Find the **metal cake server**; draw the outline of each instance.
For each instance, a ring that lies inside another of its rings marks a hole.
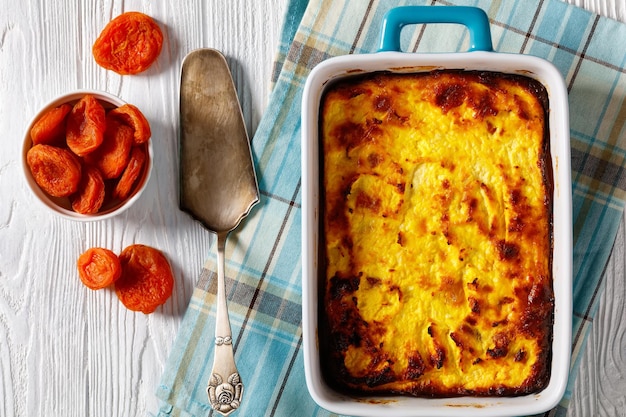
[[[258,186],[251,155],[250,145],[234,84],[225,58],[219,51],[212,49],[198,49],[188,54],[182,64],[180,94],[180,207],[217,235],[218,275],[217,305],[214,362],[207,388],[208,397],[213,409],[225,416],[239,408],[243,392],[243,386],[234,359],[231,330],[227,308],[224,261],[226,239],[259,200]]]

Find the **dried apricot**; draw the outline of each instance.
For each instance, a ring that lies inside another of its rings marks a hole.
[[[81,178],[81,173],[82,169],[79,160],[68,150],[45,144],[38,144],[29,149],[27,153],[27,163],[35,181],[43,191],[54,197],[66,197],[77,191]]]
[[[102,175],[98,169],[89,165],[83,167],[82,177],[76,194],[72,195],[70,199],[72,208],[75,211],[82,214],[93,214],[98,212],[104,202],[105,194],[105,184]]]
[[[34,122],[30,132],[32,146],[26,158],[34,179],[42,190],[54,197],[68,197],[72,210],[84,214],[93,214],[112,204],[118,204],[130,196],[139,177],[145,168],[148,149],[146,143],[150,140],[151,130],[148,121],[142,112],[134,105],[126,104],[116,107],[111,103],[100,102],[94,95],[86,94],[74,103],[66,103],[45,112]]]
[[[94,96],[87,94],[76,103],[69,114],[67,121],[66,132],[66,139],[68,147],[78,156],[84,156],[94,151],[102,144],[106,127],[105,111],[103,106]]]
[[[112,284],[119,279],[122,273],[122,268],[120,260],[117,255],[110,250],[105,248],[94,247],[89,249],[78,257],[77,266],[80,278],[84,285],[91,289],[95,290],[104,288]]]
[[[133,128],[134,132],[134,144],[137,145],[143,144],[149,140],[151,136],[151,129],[148,121],[141,111],[135,106],[131,104],[125,104],[110,111],[109,115],[117,118],[127,125]]]
[[[71,111],[72,106],[68,104],[63,104],[48,111],[44,114],[36,121],[31,129],[30,134],[33,144],[50,144],[63,142],[61,141],[65,139],[65,121],[67,114]]]
[[[127,12],[118,16],[107,24],[96,40],[92,48],[92,52],[96,63],[106,69],[112,70],[121,75],[136,74],[148,69],[158,57],[161,51],[163,42],[163,35],[159,27],[151,17],[139,12]]]
[[[85,156],[85,160],[99,169],[104,179],[111,179],[119,177],[124,170],[128,162],[133,141],[133,131],[131,127],[121,123],[116,118],[106,117],[106,129],[104,133],[104,139],[100,147],[95,151]]]
[[[119,257],[122,265],[122,275],[115,283],[115,290],[122,303],[129,309],[135,311],[140,311],[146,314],[153,312],[157,307],[165,303],[173,291],[174,279],[170,265],[163,253],[156,249],[146,245],[135,244],[129,246],[123,250]]]
[[[142,146],[135,146],[131,151],[131,155],[128,163],[113,191],[113,197],[123,200],[129,195],[132,187],[140,175],[146,158],[146,154]]]

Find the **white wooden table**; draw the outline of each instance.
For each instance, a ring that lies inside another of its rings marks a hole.
[[[238,90],[249,133],[253,135],[267,103],[273,62],[287,0],[174,1],[104,0],[93,2],[70,1],[0,0],[0,245],[0,417],[65,416],[139,416],[155,412],[158,406],[154,392],[213,237],[177,207],[177,124],[179,75],[182,58],[197,47],[214,47],[227,56]],[[151,181],[138,204],[117,219],[85,224],[70,222],[51,216],[36,205],[22,178],[20,160],[23,133],[29,121],[44,103],[63,93],[80,88],[104,89],[141,108],[151,119],[156,158]],[[570,411],[571,416],[623,416],[626,405],[626,344],[625,274],[626,232],[622,224],[605,276],[606,289],[584,359]],[[171,301],[151,315],[136,314],[123,307],[112,290],[88,291],[78,280],[75,264],[77,256],[90,246],[104,246],[118,252],[131,243],[144,243],[161,249],[170,258],[177,282]],[[140,10],[156,18],[167,36],[163,51],[156,65],[143,75],[121,77],[99,68],[92,59],[91,46],[98,33],[110,19],[127,10]],[[626,21],[625,0],[566,0],[604,15]]]

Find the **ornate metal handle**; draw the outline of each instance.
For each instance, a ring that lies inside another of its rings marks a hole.
[[[228,315],[225,288],[225,279],[224,256],[227,233],[217,233],[218,275],[217,306],[214,362],[207,388],[208,398],[213,409],[222,415],[227,416],[238,408],[241,402],[244,388],[234,360],[232,341],[232,334]]]

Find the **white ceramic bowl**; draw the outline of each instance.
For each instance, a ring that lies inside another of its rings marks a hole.
[[[145,144],[147,157],[139,177],[133,186],[132,190],[126,199],[105,204],[98,213],[90,214],[81,214],[72,210],[69,198],[52,197],[42,190],[35,181],[26,160],[27,151],[32,147],[30,132],[34,124],[48,111],[65,103],[74,104],[87,94],[92,95],[102,103],[105,109],[117,107],[126,104],[123,100],[106,92],[94,90],[78,90],[58,97],[46,104],[32,119],[25,132],[22,151],[22,167],[26,182],[38,202],[49,212],[67,219],[77,221],[93,221],[107,219],[122,213],[131,206],[140,196],[147,185],[151,172],[153,157],[152,139]]]
[[[342,56],[324,61],[313,69],[308,78],[303,92],[302,109],[302,189],[303,335],[304,362],[307,386],[312,397],[320,406],[335,413],[359,416],[448,416],[510,416],[536,414],[549,410],[556,406],[564,394],[568,379],[571,347],[572,305],[572,222],[569,123],[567,91],[562,76],[552,64],[537,57],[482,51],[460,53],[412,54],[397,52],[380,52],[373,54]],[[537,79],[547,88],[549,99],[549,134],[554,182],[553,211],[553,282],[555,302],[550,384],[543,390],[535,394],[516,397],[494,397],[418,398],[406,396],[361,397],[342,394],[334,390],[325,382],[321,372],[318,333],[318,261],[320,254],[320,182],[319,117],[320,101],[325,88],[332,81],[352,75],[376,71],[407,72],[422,72],[437,69],[481,70],[524,75]]]

